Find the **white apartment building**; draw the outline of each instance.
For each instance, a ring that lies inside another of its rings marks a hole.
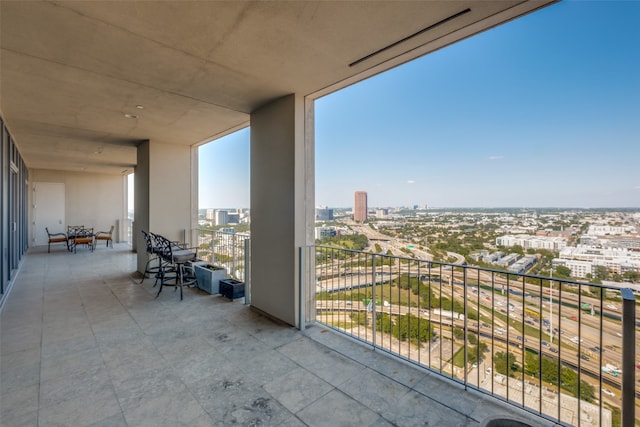
[[[608,235],[622,235],[630,233],[635,231],[634,227],[628,226],[614,226],[598,224],[593,224],[589,226],[587,233],[589,235],[603,236]]]
[[[622,274],[627,271],[640,271],[640,252],[631,251],[626,248],[604,248],[587,245],[579,245],[575,247],[566,247],[560,251],[559,258],[553,261],[554,264],[563,262],[565,264],[558,264],[572,268],[572,275],[578,277],[582,277],[569,265],[569,261],[579,261],[591,264],[591,270],[596,266],[604,266],[614,273]],[[576,264],[576,269],[582,269],[582,264]],[[593,272],[585,270],[584,274]]]
[[[377,209],[375,210],[375,214],[376,218],[386,218],[388,215],[390,210],[382,208],[384,209]]]
[[[552,261],[553,267],[563,266],[571,269],[571,276],[581,278],[586,278],[588,274],[593,274],[593,263],[588,261],[572,260],[571,259],[557,258]]]
[[[526,235],[505,235],[496,238],[496,246],[502,246],[509,247],[517,245],[521,246],[524,250],[531,249],[546,249],[551,251],[558,252],[567,246],[567,239],[562,237],[550,237]]]

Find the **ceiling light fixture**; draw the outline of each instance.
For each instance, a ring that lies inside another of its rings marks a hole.
[[[146,108],[142,105],[136,105],[136,108],[139,109],[143,109]]]
[[[133,119],[137,119],[138,117],[138,116],[134,114],[130,114],[126,113],[128,114],[124,114],[124,117]]]

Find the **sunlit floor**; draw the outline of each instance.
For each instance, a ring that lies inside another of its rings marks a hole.
[[[98,247],[94,252],[81,248],[73,255],[62,246],[54,247],[50,253],[43,247],[30,249],[1,312],[0,366],[1,370],[0,426],[219,426],[223,425],[332,426],[479,426],[494,418],[518,418],[534,426],[545,425],[541,420],[387,356],[320,327],[310,327],[305,332],[274,322],[252,309],[240,299],[231,302],[219,296],[211,296],[193,288],[186,289],[183,302],[172,288],[166,288],[156,300],[153,278],[140,283],[134,255],[126,244],[116,244],[114,248]]]

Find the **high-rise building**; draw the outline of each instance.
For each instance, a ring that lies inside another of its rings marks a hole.
[[[211,208],[207,209],[206,208],[205,219],[209,220],[213,220],[214,218],[214,209],[209,209]]]
[[[334,219],[334,210],[327,207],[321,208],[323,207],[321,207],[316,209],[316,220],[325,221],[330,221]]]
[[[367,193],[364,191],[355,191],[354,215],[354,221],[359,222],[363,222],[367,220]]]
[[[227,225],[228,223],[228,211],[224,210],[216,210],[215,213],[215,224],[218,225]]]

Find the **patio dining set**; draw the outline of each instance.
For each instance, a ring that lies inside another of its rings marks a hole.
[[[109,231],[102,231],[94,232],[92,228],[88,228],[83,225],[78,226],[67,226],[67,233],[50,233],[47,227],[45,229],[48,235],[48,252],[50,252],[51,244],[60,243],[65,243],[68,251],[70,252],[77,253],[78,246],[86,246],[92,253],[94,250],[98,241],[106,241],[106,245],[108,248],[110,241],[113,248],[112,234],[113,235],[114,226],[112,225]]]

